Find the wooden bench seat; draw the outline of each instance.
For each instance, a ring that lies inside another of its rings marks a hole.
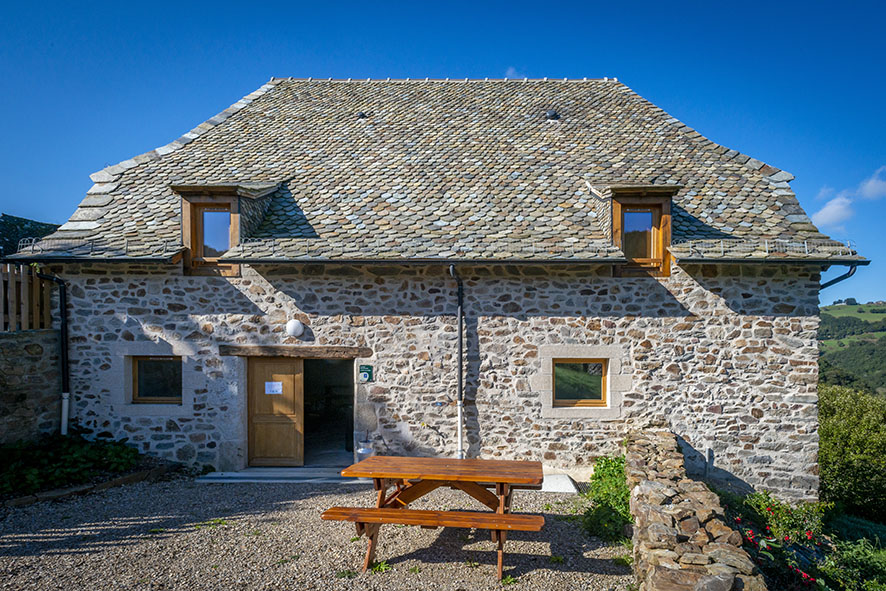
[[[379,530],[382,524],[416,525],[426,528],[448,527],[469,528],[492,530],[493,541],[497,541],[497,568],[498,578],[502,579],[504,544],[508,531],[540,531],[544,524],[544,517],[539,515],[460,511],[415,510],[394,508],[375,508],[333,507],[321,514],[321,519],[336,521],[350,521],[355,523],[357,534],[368,536],[369,544],[363,567],[364,572],[371,566],[374,559]]]
[[[325,520],[346,521],[365,523],[382,523],[439,527],[473,528],[504,531],[540,531],[544,524],[544,517],[539,515],[504,514],[484,512],[416,510],[389,508],[370,508],[332,507],[324,512],[321,517]]]

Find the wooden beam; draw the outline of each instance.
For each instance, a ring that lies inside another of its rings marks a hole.
[[[6,315],[6,282],[5,278],[8,271],[9,265],[4,263],[0,263],[0,332],[6,331],[7,318]]]
[[[16,288],[16,274],[17,266],[11,263],[8,267],[7,299],[8,321],[7,330],[11,332],[18,330],[17,321],[18,297],[18,292]]]
[[[219,348],[219,354],[225,356],[268,357],[293,357],[307,359],[349,359],[370,357],[374,354],[372,349],[367,347],[332,346],[275,345],[231,345],[221,344]]]
[[[49,281],[41,278],[41,286],[43,302],[42,306],[43,318],[42,328],[51,329],[51,285]]]
[[[466,493],[492,510],[497,510],[500,504],[500,500],[497,496],[486,489],[473,482],[453,482],[452,485]]]
[[[30,318],[30,298],[31,278],[29,272],[29,266],[23,265],[19,267],[21,275],[20,288],[20,306],[21,330],[29,330],[31,327],[29,322]]]

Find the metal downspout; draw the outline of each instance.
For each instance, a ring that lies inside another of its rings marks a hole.
[[[463,327],[464,323],[463,302],[464,297],[462,281],[455,268],[455,265],[449,265],[449,274],[456,280],[457,286],[457,337],[458,341],[457,348],[457,459],[465,459],[465,452],[463,442],[463,427],[464,399],[463,376]]]
[[[57,276],[36,272],[37,277],[54,282],[59,286],[60,348],[62,389],[61,412],[61,426],[60,430],[62,435],[67,435],[70,410],[70,395],[68,349],[67,295],[67,283]]]
[[[833,285],[850,278],[854,275],[857,270],[857,265],[852,265],[846,273],[835,278],[825,283],[820,286],[820,290],[824,289]]]

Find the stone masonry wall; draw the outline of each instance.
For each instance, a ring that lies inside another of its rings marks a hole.
[[[466,341],[466,426],[468,453],[471,457],[538,459],[553,467],[587,469],[594,457],[615,451],[628,428],[657,424],[681,433],[690,471],[713,470],[792,499],[817,496],[817,377],[818,275],[803,268],[783,266],[676,267],[670,278],[611,278],[605,268],[495,267],[461,267],[465,285]],[[58,269],[70,283],[71,353],[74,420],[97,435],[126,436],[147,451],[181,461],[227,469],[244,467],[246,454],[245,360],[218,355],[219,343],[365,346],[375,351],[372,357],[355,361],[375,366],[375,382],[356,386],[356,428],[370,431],[380,453],[421,455],[455,453],[455,285],[443,266],[320,266],[244,267],[240,278],[182,276],[180,270],[153,266],[85,267],[70,265]],[[580,353],[584,347],[602,347],[618,356],[619,375],[611,380],[621,393],[605,413],[565,416],[542,413],[551,372],[540,351],[563,346]],[[125,397],[125,355],[166,353],[184,356],[184,405],[172,409],[130,404]],[[302,341],[284,336],[284,323],[295,316],[310,327]],[[708,449],[714,456],[714,467],[704,464]]]
[[[635,520],[633,531],[634,569],[640,591],[717,591],[744,590],[765,591],[767,586],[747,553],[741,548],[742,535],[725,524],[724,512],[717,496],[704,483],[687,478],[683,457],[674,434],[666,431],[633,432],[627,437],[626,470],[628,484],[631,489],[630,508]]]
[[[55,330],[30,330],[24,331],[0,333],[0,444],[34,440],[41,435],[57,432],[60,425],[60,394],[61,382],[59,348],[59,333]]]

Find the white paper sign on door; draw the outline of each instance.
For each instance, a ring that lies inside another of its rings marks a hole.
[[[283,383],[278,381],[273,381],[269,382],[265,382],[265,395],[275,395],[283,393]]]

